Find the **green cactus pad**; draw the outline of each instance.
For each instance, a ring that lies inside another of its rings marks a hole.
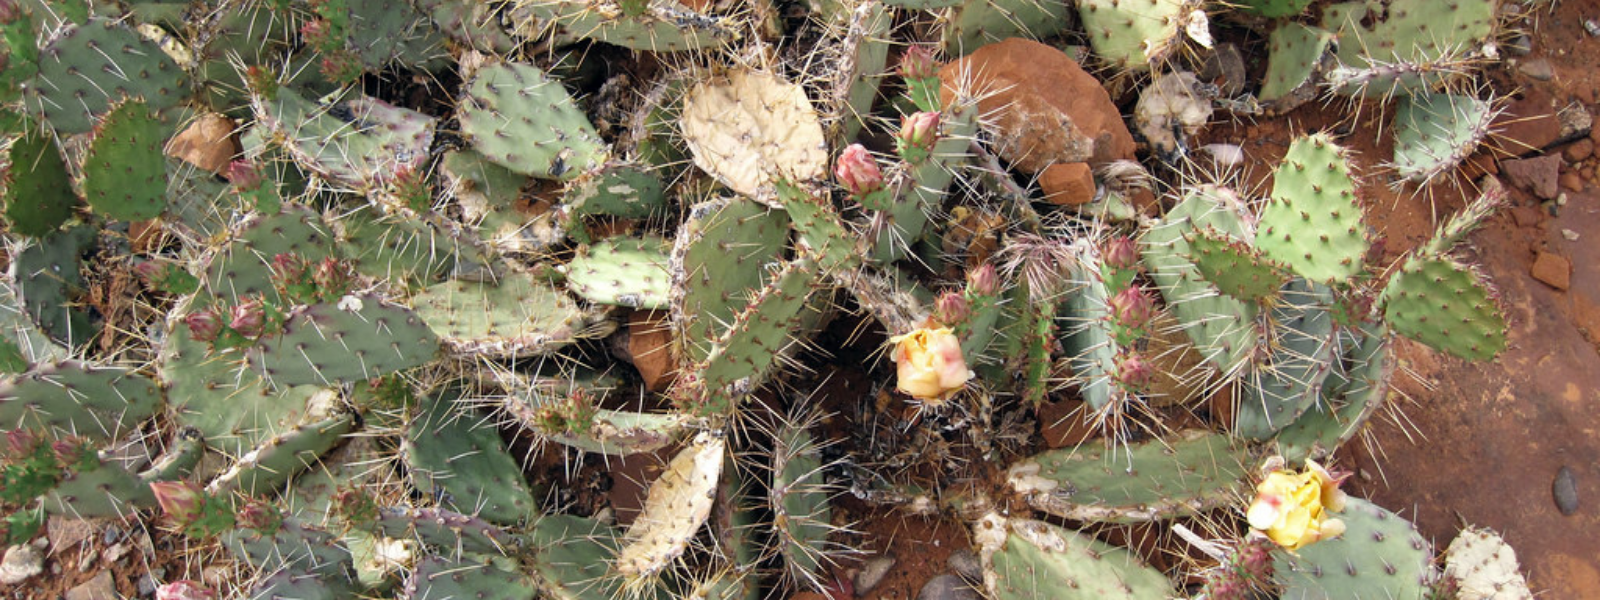
[[[1413,257],[1391,278],[1382,295],[1385,319],[1395,332],[1441,351],[1470,360],[1486,360],[1492,358],[1506,347],[1505,321],[1484,280],[1475,270],[1448,258],[1423,258]]]
[[[265,576],[251,589],[249,597],[258,598],[309,600],[342,600],[354,593],[353,586],[347,581],[326,579],[321,575],[292,570],[283,570]]]
[[[1167,519],[1195,514],[1233,500],[1246,474],[1246,448],[1232,443],[1227,436],[1191,430],[1170,439],[1153,440],[1110,451],[1097,445],[1049,451],[1017,463],[1007,471],[1010,487],[1025,497],[1034,508],[1071,520],[1103,522],[1132,522]]]
[[[709,517],[716,496],[715,492],[722,472],[727,441],[723,436],[708,432],[700,434],[673,458],[665,470],[651,485],[643,506],[622,538],[613,568],[625,579],[635,582],[652,580],[681,557],[696,533]]]
[[[1248,239],[1248,230],[1241,213],[1242,203],[1232,191],[1225,188],[1200,188],[1188,191],[1182,202],[1170,210],[1161,223],[1146,230],[1141,240],[1143,260],[1165,300],[1169,312],[1182,326],[1203,356],[1225,374],[1232,372],[1255,352],[1256,336],[1254,324],[1257,310],[1255,306],[1222,294],[1201,276],[1196,267],[1184,257],[1191,253],[1184,235],[1205,228],[1227,233],[1236,239]]]
[[[508,358],[547,354],[577,340],[587,322],[585,313],[565,295],[527,274],[518,272],[505,275],[495,282],[448,281],[425,289],[411,300],[417,314],[438,335],[447,351],[458,356],[503,357]]]
[[[831,496],[841,490],[828,485],[824,479],[820,448],[805,429],[795,424],[784,424],[774,437],[772,460],[773,479],[769,491],[769,503],[774,515],[773,528],[788,575],[795,581],[818,581],[822,570],[828,566],[829,536],[835,529],[832,523]]]
[[[1332,304],[1332,294],[1326,287],[1295,280],[1285,287],[1281,300],[1271,310],[1272,335],[1276,338],[1268,345],[1273,349],[1266,361],[1251,364],[1244,376],[1244,385],[1240,386],[1234,434],[1239,436],[1257,440],[1270,438],[1279,430],[1290,425],[1321,398],[1325,382],[1338,360],[1334,318],[1328,307]]]
[[[156,361],[158,375],[179,423],[200,431],[208,445],[229,456],[241,456],[276,434],[288,430],[306,414],[308,401],[321,390],[310,385],[274,391],[253,373],[248,371],[237,356],[209,356],[209,344],[193,340],[187,328],[180,321],[169,329]],[[175,310],[174,315],[186,314],[186,310]],[[195,301],[186,306],[193,307],[201,302]]]
[[[316,304],[296,309],[286,319],[281,335],[263,337],[248,353],[250,367],[280,389],[301,385],[326,385],[369,379],[425,364],[433,360],[439,348],[439,339],[412,310],[387,304],[378,296],[352,296],[333,302]]]
[[[33,364],[65,360],[69,354],[67,349],[44,335],[24,311],[15,289],[10,283],[0,279],[0,339],[14,347],[18,354],[8,357],[8,363],[20,358],[24,364],[7,366],[21,367],[11,372],[20,373],[27,370]]]
[[[1351,2],[1329,5],[1323,11],[1322,28],[1338,33],[1338,60],[1347,67],[1357,69],[1383,68],[1395,65],[1419,65],[1442,60],[1464,60],[1482,53],[1486,42],[1492,41],[1498,30],[1497,7],[1500,3],[1494,0],[1467,0],[1442,4],[1426,0],[1394,0],[1384,5],[1381,12],[1374,10],[1374,4],[1363,2]],[[1335,89],[1344,94],[1363,94],[1369,97],[1386,97],[1407,92],[1426,92],[1442,81],[1438,76],[1450,76],[1451,68],[1432,72],[1433,77],[1422,77],[1420,73],[1412,73],[1381,85],[1347,86]]]
[[[1099,276],[1100,258],[1089,245],[1074,245],[1082,268],[1075,268],[1073,277],[1075,290],[1066,294],[1060,312],[1067,316],[1058,318],[1061,322],[1059,339],[1063,356],[1069,357],[1073,378],[1084,401],[1096,412],[1113,408],[1126,399],[1129,391],[1115,381],[1118,357],[1123,350],[1117,343],[1110,329],[1110,311],[1106,303],[1111,293]],[[1035,332],[1028,336],[1030,345],[1042,342],[1048,348],[1050,335]],[[1041,353],[1034,362],[1048,364],[1050,360]]]
[[[1209,228],[1197,230],[1185,236],[1188,247],[1188,260],[1193,263],[1201,277],[1215,285],[1221,292],[1244,302],[1258,303],[1277,295],[1290,276],[1283,266],[1264,256],[1253,247],[1226,234]]]
[[[144,482],[173,481],[186,478],[205,456],[206,446],[203,437],[197,429],[185,427],[179,431],[165,453],[153,461],[149,468],[139,473],[139,478]]]
[[[97,125],[93,140],[84,158],[83,173],[83,189],[89,205],[97,212],[110,218],[131,221],[147,219],[159,216],[164,207],[167,189],[165,160],[161,151],[164,141],[163,126],[141,101],[119,101]]]
[[[1489,133],[1491,124],[1499,113],[1490,102],[1463,95],[1423,93],[1405,96],[1396,109],[1393,125],[1395,142],[1393,164],[1396,174],[1407,180],[1424,184],[1460,165],[1475,152],[1479,144]]]
[[[336,184],[361,192],[379,189],[400,174],[419,170],[425,165],[433,138],[436,119],[418,112],[392,106],[378,99],[360,96],[326,105],[307,100],[288,88],[281,87],[271,96],[259,94],[251,96],[256,121],[269,130],[296,163]]]
[[[1293,22],[1278,25],[1269,36],[1269,49],[1268,64],[1258,97],[1262,102],[1276,102],[1305,93],[1307,99],[1315,95],[1315,89],[1308,85],[1319,71],[1324,57],[1329,51],[1336,36],[1329,31]]]
[[[540,550],[532,554],[527,572],[544,597],[554,600],[610,600],[620,597],[620,582],[608,572],[609,563],[615,559],[620,535],[614,528],[594,520],[567,515],[547,515],[537,521],[527,536],[531,546]]]
[[[334,255],[333,240],[314,213],[302,207],[285,205],[281,213],[267,216],[255,215],[240,226],[232,242],[213,253],[208,260],[205,278],[208,291],[234,305],[246,297],[258,294],[275,295],[271,279],[271,265],[275,256],[282,253],[292,254],[308,262],[315,262]]]
[[[80,261],[97,246],[97,230],[85,225],[61,231],[36,239],[14,257],[12,272],[24,310],[42,332],[52,339],[69,347],[78,347],[95,337],[97,329],[82,306],[87,284],[80,270]]]
[[[237,491],[250,496],[271,493],[302,471],[306,470],[343,439],[355,426],[355,414],[350,413],[336,415],[297,427],[285,433],[269,438],[258,447],[240,457],[230,469],[217,477],[207,488],[212,492]]]
[[[402,597],[408,600],[473,599],[488,600],[533,600],[540,595],[527,576],[492,564],[483,564],[470,560],[454,561],[440,557],[426,557],[418,563]]]
[[[336,535],[304,524],[292,518],[285,518],[277,531],[267,534],[252,530],[240,529],[230,530],[222,535],[222,542],[238,560],[257,572],[272,573],[280,571],[306,573],[322,578],[324,586],[347,590],[353,579],[353,560],[349,552]]]
[[[1149,70],[1152,64],[1164,60],[1183,42],[1184,30],[1192,12],[1200,8],[1199,3],[1191,0],[1079,0],[1078,12],[1095,53],[1103,59],[1121,68],[1140,71]]]
[[[54,140],[50,135],[35,132],[19,137],[10,147],[5,180],[5,214],[12,233],[30,236],[44,236],[54,231],[70,218],[79,199],[73,191],[68,173]]]
[[[944,51],[952,56],[963,56],[991,43],[1014,37],[1025,37],[1031,39],[1046,39],[1067,30],[1073,20],[1068,16],[1072,9],[1072,3],[1053,0],[1018,2],[999,0],[975,0],[963,2],[941,2],[941,4],[953,6],[943,30]]]
[[[1375,326],[1368,326],[1359,334],[1341,331],[1341,341],[1348,349],[1338,368],[1331,373],[1324,384],[1322,401],[1309,409],[1296,421],[1278,432],[1274,439],[1279,449],[1278,454],[1295,463],[1309,458],[1319,460],[1329,455],[1354,436],[1384,402],[1395,364],[1391,357],[1387,333]]]
[[[374,278],[412,286],[419,286],[432,284],[447,275],[461,257],[454,242],[417,219],[381,216],[377,208],[365,206],[350,212],[325,216],[324,220],[335,235],[337,253],[352,262],[357,272]]]
[[[29,111],[60,134],[88,133],[98,117],[109,112],[115,102],[124,98],[140,98],[158,116],[186,100],[188,84],[183,71],[157,45],[117,21],[98,17],[76,26],[68,26],[40,50],[39,70],[27,102]]]
[[[23,428],[43,433],[48,432],[55,437],[76,436],[103,443],[113,440],[138,428],[142,422],[155,414],[162,402],[160,391],[151,380],[124,369],[94,366],[74,361],[66,361],[38,367],[25,374],[0,381],[0,429]]]
[[[538,433],[542,438],[587,452],[615,456],[624,456],[657,451],[677,442],[688,428],[690,419],[686,415],[675,413],[660,414],[601,409],[591,418],[592,422],[586,431],[553,431],[535,418],[537,408],[526,399],[508,399],[505,404],[506,410],[524,426]]]
[[[489,0],[411,0],[412,5],[431,19],[432,23],[455,42],[490,55],[508,55],[516,49],[518,42],[499,25],[500,16]]]
[[[600,41],[636,50],[667,52],[712,48],[739,37],[739,33],[721,18],[699,14],[676,1],[652,2],[646,11],[638,15],[628,15],[613,8],[602,9],[585,0],[523,0],[517,3],[519,9],[526,9],[542,21],[557,24],[571,37]]]
[[[671,292],[670,259],[665,242],[656,238],[611,238],[591,245],[566,266],[568,288],[581,297],[595,303],[645,309],[665,308],[669,304]]]
[[[461,552],[491,556],[504,555],[511,551],[516,542],[509,533],[481,519],[441,509],[428,508],[422,509],[382,508],[375,524],[377,533],[384,537],[396,539],[414,539],[424,544],[438,548],[446,555]]]
[[[791,226],[798,235],[798,242],[818,264],[820,271],[827,274],[853,272],[860,266],[865,251],[859,234],[849,228],[831,202],[825,195],[814,194],[798,185],[785,181],[779,181],[776,186],[778,202],[783,206],[791,221]]]
[[[521,195],[521,191],[530,178],[489,161],[479,153],[469,150],[446,152],[439,164],[439,170],[448,184],[450,193],[463,205],[466,214],[479,214],[494,210],[511,210]]]
[[[408,426],[403,455],[406,464],[412,471],[412,478],[422,492],[440,499],[442,503],[466,514],[472,514],[494,523],[512,525],[528,522],[538,515],[537,504],[523,477],[517,459],[510,454],[495,428],[485,423],[473,412],[456,410],[452,392],[439,395],[424,402],[425,411]]]
[[[841,131],[836,139],[854,140],[873,115],[873,107],[884,79],[889,76],[888,62],[894,13],[885,3],[865,3],[850,15],[849,27],[843,41],[847,69],[842,69],[836,77],[832,112]]]
[[[1343,512],[1330,514],[1344,522],[1347,528],[1343,536],[1335,539],[1319,541],[1300,549],[1297,556],[1281,551],[1274,552],[1274,581],[1284,589],[1280,598],[1287,600],[1366,600],[1376,598],[1399,600],[1420,600],[1426,597],[1435,576],[1432,566],[1432,545],[1419,534],[1411,523],[1389,511],[1360,498],[1349,498]]]
[[[152,507],[156,505],[154,496],[146,482],[124,468],[117,462],[102,460],[98,466],[90,470],[71,469],[58,485],[44,496],[43,505],[47,513],[77,518],[112,517],[124,518],[130,516],[137,508]]]
[[[788,215],[747,199],[729,199],[706,202],[693,207],[677,238],[671,259],[672,285],[671,305],[674,329],[682,343],[688,359],[698,361],[706,358],[712,350],[712,342],[721,336],[751,294],[762,285],[767,274],[764,265],[779,260],[788,235]]]
[[[1369,242],[1344,149],[1334,144],[1325,133],[1298,138],[1293,142],[1275,174],[1271,200],[1261,213],[1254,245],[1270,258],[1287,265],[1306,279],[1322,283],[1343,282],[1361,271]]]
[[[1313,0],[1243,0],[1237,4],[1241,10],[1269,18],[1289,17],[1301,14],[1305,9],[1311,5]]]
[[[894,202],[886,213],[889,225],[872,233],[870,259],[882,264],[899,261],[909,255],[911,244],[922,237],[930,216],[942,210],[948,190],[953,182],[959,165],[968,159],[969,144],[977,133],[978,109],[975,102],[958,101],[941,112],[941,134],[927,160],[909,167],[902,192],[893,197]]]
[[[1164,600],[1176,594],[1173,585],[1162,573],[1143,564],[1137,556],[1126,549],[1110,545],[1083,534],[1040,521],[1009,519],[990,513],[974,524],[974,536],[984,568],[984,579],[991,597],[1002,600]]]
[[[569,180],[605,162],[607,148],[583,113],[560,84],[533,65],[517,63],[501,63],[480,68],[468,83],[458,109],[461,132],[484,157],[515,172],[541,178]]]
[[[365,69],[370,72],[379,71],[396,63],[422,71],[432,71],[447,64],[449,56],[441,33],[429,25],[428,18],[412,3],[383,0],[343,0],[349,11],[346,46],[356,53]]]
[[[560,216],[566,224],[566,230],[581,242],[588,243],[587,234],[583,226],[583,217],[596,215],[627,219],[645,219],[665,212],[667,201],[664,185],[660,178],[648,169],[634,165],[609,165],[605,169],[581,177],[573,182],[563,195]]]
[[[733,406],[719,406],[722,399],[734,400],[760,386],[785,354],[788,344],[794,337],[816,281],[815,265],[803,259],[786,263],[771,275],[771,282],[751,297],[749,305],[737,313],[727,331],[713,343],[711,352],[694,370],[713,401],[704,409],[712,413],[726,414]]]

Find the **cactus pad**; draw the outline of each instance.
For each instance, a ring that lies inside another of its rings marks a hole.
[[[123,369],[96,367],[73,360],[39,367],[21,376],[0,382],[0,429],[24,428],[40,432],[51,432],[55,437],[77,436],[100,442],[108,442],[136,429],[142,421],[154,415],[162,403],[161,393],[151,380]]]
[[[772,274],[770,283],[752,296],[747,307],[737,313],[727,331],[713,343],[711,352],[694,370],[709,397],[714,400],[706,409],[714,413],[726,414],[733,406],[718,406],[722,400],[734,400],[763,383],[770,372],[779,362],[798,327],[803,311],[807,308],[816,276],[814,263],[801,259],[786,263]]]
[[[1393,277],[1383,292],[1384,316],[1396,333],[1452,355],[1470,360],[1484,360],[1492,358],[1506,347],[1506,324],[1485,282],[1477,272],[1448,258],[1411,258]]]
[[[1052,450],[1017,463],[1008,470],[1009,485],[1037,509],[1072,520],[1126,522],[1157,520],[1195,514],[1231,500],[1246,475],[1244,448],[1230,443],[1227,436],[1190,430],[1172,439],[1146,442],[1128,447],[1125,452],[1110,452],[1100,447]]]
[[[945,52],[953,56],[963,56],[989,43],[1014,37],[1026,37],[1030,39],[1045,39],[1060,33],[1070,27],[1071,20],[1068,15],[1073,3],[1051,0],[1032,2],[1010,2],[999,0],[974,0],[963,2],[886,2],[886,4],[936,4],[953,5],[943,32],[943,44]]]
[[[610,5],[600,5],[584,0],[522,0],[517,2],[518,10],[525,9],[542,21],[560,25],[570,36],[595,40],[636,50],[667,52],[711,48],[738,37],[737,31],[717,17],[702,15],[675,1],[651,2],[641,14],[631,15]]]
[[[1151,272],[1151,277],[1165,298],[1169,313],[1180,323],[1198,351],[1223,372],[1231,372],[1253,354],[1256,342],[1255,319],[1257,311],[1255,306],[1222,294],[1201,276],[1196,267],[1185,258],[1191,252],[1184,236],[1203,228],[1226,233],[1237,240],[1249,239],[1248,226],[1241,214],[1242,204],[1232,191],[1225,188],[1199,188],[1186,193],[1183,201],[1169,211],[1161,223],[1146,230],[1141,242],[1143,259]]]
[[[161,114],[185,101],[187,80],[182,70],[158,45],[118,22],[103,18],[93,18],[80,25],[66,27],[41,50],[39,67],[28,103],[29,110],[60,134],[89,133],[96,118],[107,113],[115,102],[124,98],[141,98],[154,113]]]
[[[999,600],[1042,600],[1047,598],[1065,600],[1162,600],[1175,595],[1172,583],[1160,572],[1145,565],[1130,551],[1098,541],[1092,537],[1040,521],[1008,519],[990,512],[974,525],[974,535],[984,567],[984,579],[990,596]]]
[[[749,197],[762,198],[772,195],[772,186],[777,179],[801,180],[823,177],[828,163],[827,144],[818,115],[800,86],[785,81],[775,74],[746,70],[737,70],[720,79],[699,84],[686,97],[681,126],[696,165],[733,190]]]
[[[1524,578],[1514,549],[1499,534],[1487,529],[1469,526],[1459,533],[1446,550],[1445,577],[1456,582],[1458,600],[1533,600],[1534,596]]]
[[[441,394],[424,401],[424,411],[408,426],[403,457],[419,489],[464,513],[474,515],[494,523],[512,525],[528,522],[537,516],[537,504],[525,482],[518,462],[509,452],[494,427],[480,422],[473,412],[457,412],[450,394]]]
[[[1405,179],[1424,184],[1460,165],[1475,152],[1479,144],[1490,133],[1490,126],[1499,113],[1490,102],[1464,95],[1423,93],[1404,97],[1395,112],[1393,129],[1395,140],[1393,164],[1396,174]]]
[[[567,296],[523,273],[510,273],[493,282],[450,281],[427,288],[411,300],[418,315],[433,331],[438,333],[445,348],[455,355],[511,358],[549,353],[576,340],[586,322],[585,315]]]
[[[439,339],[415,313],[402,307],[386,304],[380,297],[351,295],[334,302],[315,304],[296,309],[286,319],[281,335],[263,337],[248,353],[250,367],[279,388],[301,385],[327,385],[374,378],[427,363],[433,359],[439,347]]]
[[[1276,295],[1289,278],[1285,268],[1264,256],[1253,247],[1226,234],[1210,229],[1201,229],[1184,236],[1188,246],[1188,258],[1195,266],[1199,275],[1217,287],[1221,292],[1244,302],[1259,303],[1265,299]]]
[[[671,263],[673,281],[671,304],[674,328],[690,360],[703,360],[711,351],[711,343],[721,335],[751,294],[762,285],[767,273],[763,265],[780,259],[789,232],[787,215],[745,198],[704,202],[693,207],[676,240]]]
[[[95,211],[114,219],[133,221],[156,217],[163,211],[167,191],[166,166],[162,153],[163,127],[140,101],[121,101],[98,123],[83,166],[83,189],[89,204]]]
[[[636,581],[652,580],[684,553],[693,537],[709,516],[716,497],[716,488],[722,472],[727,441],[723,436],[703,432],[677,454],[651,486],[641,511],[623,536],[614,567],[625,578]]]
[[[1108,62],[1123,68],[1133,70],[1149,70],[1152,64],[1162,62],[1182,43],[1186,25],[1192,17],[1192,13],[1200,9],[1199,3],[1192,0],[1079,0],[1078,11],[1095,53]]]
[[[1275,551],[1274,580],[1285,589],[1281,598],[1296,600],[1364,600],[1374,598],[1401,600],[1420,600],[1424,598],[1434,577],[1431,566],[1432,548],[1411,523],[1389,511],[1360,498],[1350,498],[1342,512],[1332,514],[1345,523],[1347,529],[1340,538],[1320,541],[1300,549],[1297,556],[1280,551]]]
[[[1308,458],[1320,460],[1331,454],[1342,444],[1352,438],[1384,402],[1389,389],[1389,381],[1395,367],[1390,355],[1389,339],[1385,332],[1371,328],[1357,335],[1341,331],[1342,341],[1349,348],[1340,365],[1328,377],[1324,384],[1322,399],[1293,423],[1279,431],[1274,438],[1281,455],[1292,463]]]
[[[137,507],[154,505],[155,498],[147,483],[115,462],[102,460],[93,470],[71,469],[58,485],[44,496],[43,505],[47,512],[74,518],[112,517],[126,517]]]
[[[540,595],[527,577],[514,571],[505,570],[496,565],[464,560],[458,562],[439,557],[428,557],[419,562],[406,587],[404,599],[411,600],[460,599],[473,598],[483,600],[533,600]]]
[[[458,109],[461,131],[486,158],[515,172],[541,178],[569,180],[604,162],[607,148],[590,123],[562,86],[532,64],[502,63],[481,68],[466,85],[465,93]]]
[[[1285,287],[1281,300],[1271,308],[1270,317],[1274,339],[1270,341],[1271,355],[1263,362],[1252,363],[1244,376],[1246,383],[1241,390],[1233,433],[1250,439],[1266,439],[1295,421],[1321,398],[1325,381],[1333,370],[1338,357],[1334,319],[1328,306],[1332,304],[1332,294],[1326,287],[1295,280]]]
[[[1486,42],[1491,42],[1497,33],[1497,7],[1501,4],[1495,0],[1468,0],[1440,5],[1429,0],[1396,0],[1379,7],[1367,2],[1349,2],[1331,5],[1323,10],[1322,28],[1338,33],[1338,60],[1347,67],[1361,69],[1394,65],[1419,65],[1458,57],[1465,58],[1487,52]],[[1342,94],[1360,93],[1370,97],[1386,97],[1401,91],[1422,93],[1439,82],[1438,77],[1409,76],[1399,80],[1389,87],[1373,86],[1339,89]],[[1449,75],[1453,69],[1442,69],[1437,74]]]
[[[233,241],[211,255],[206,270],[207,289],[217,296],[235,303],[247,296],[274,293],[270,264],[278,254],[292,254],[308,262],[316,262],[333,255],[333,240],[322,227],[316,215],[303,207],[285,206],[282,212],[268,216],[254,216],[240,227]]]
[[[279,88],[274,95],[253,95],[253,105],[258,121],[269,129],[297,164],[335,183],[362,192],[380,188],[400,174],[416,171],[424,165],[433,139],[435,118],[410,110],[392,106],[378,99],[361,96],[324,105],[310,101],[285,88]]]
[[[31,236],[44,236],[53,231],[72,216],[73,208],[78,202],[78,197],[73,192],[68,173],[52,135],[34,132],[20,137],[12,143],[9,153],[5,185],[5,216],[13,233]]]
[[[1254,244],[1269,258],[1285,264],[1307,279],[1321,283],[1342,282],[1360,272],[1369,242],[1344,149],[1334,144],[1326,134],[1296,138],[1276,171],[1270,203],[1262,210]]]
[[[655,238],[612,238],[592,245],[567,265],[567,284],[572,291],[585,299],[596,303],[646,309],[666,308],[669,301],[671,278],[669,272],[670,257],[663,242]]]
[[[552,600],[610,600],[621,597],[618,580],[608,574],[608,564],[616,558],[619,534],[614,528],[594,520],[567,515],[547,515],[537,520],[528,536],[531,544],[541,550],[534,554],[526,571],[533,579],[543,596]]]
[[[96,333],[95,327],[81,303],[87,293],[87,283],[80,271],[80,263],[97,245],[97,231],[90,226],[80,226],[60,231],[35,240],[15,256],[11,271],[25,311],[44,334],[68,347],[77,347],[91,339]]]
[[[1336,36],[1325,30],[1293,22],[1279,24],[1270,34],[1268,64],[1258,97],[1265,102],[1285,102],[1304,93],[1307,99],[1315,96],[1315,90],[1309,85],[1320,70],[1325,56],[1331,48]]]

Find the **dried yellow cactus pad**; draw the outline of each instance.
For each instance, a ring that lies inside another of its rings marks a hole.
[[[800,86],[785,81],[774,74],[748,70],[730,72],[723,80],[698,84],[687,96],[682,117],[682,133],[690,148],[696,165],[736,192],[754,198],[764,198],[771,194],[773,181],[780,176],[796,179],[816,178],[825,175],[827,162],[827,144],[818,115]]]
[[[652,578],[684,552],[697,531],[707,519],[714,504],[716,489],[723,468],[726,438],[710,433],[701,433],[668,464],[667,468],[650,487],[644,506],[623,537],[623,546],[617,555],[616,570],[626,578],[635,580]]]

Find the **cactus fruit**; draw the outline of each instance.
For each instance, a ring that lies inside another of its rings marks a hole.
[[[1394,125],[1395,148],[1392,165],[1397,175],[1406,180],[1425,185],[1460,165],[1476,151],[1480,142],[1488,136],[1491,124],[1499,114],[1491,102],[1464,95],[1423,93],[1404,97],[1395,112]]]
[[[1297,556],[1281,551],[1275,552],[1275,581],[1284,588],[1283,597],[1316,600],[1383,598],[1418,600],[1423,599],[1435,575],[1432,568],[1432,546],[1419,534],[1411,523],[1389,511],[1360,498],[1350,498],[1338,518],[1346,524],[1346,532],[1337,539],[1325,540],[1300,549]]]
[[[709,517],[716,496],[715,491],[722,472],[727,441],[723,436],[710,432],[700,434],[680,451],[651,486],[642,509],[621,539],[614,566],[615,571],[625,579],[624,587],[636,589],[656,579],[686,551],[695,534]]]
[[[467,84],[458,111],[462,133],[485,158],[515,172],[539,178],[570,180],[605,161],[606,149],[589,121],[575,105],[565,89],[535,66],[521,63],[500,63],[479,68]]]
[[[1295,139],[1275,173],[1271,200],[1261,213],[1254,245],[1270,258],[1287,265],[1295,272],[1309,280],[1321,283],[1344,282],[1360,271],[1370,243],[1344,149],[1338,146],[1324,133]]]
[[[125,98],[140,98],[152,112],[162,115],[186,100],[187,78],[182,69],[155,44],[117,21],[96,17],[79,24],[65,27],[45,44],[39,54],[39,71],[35,77],[27,103],[30,112],[60,134],[88,133],[97,118],[108,113],[116,102]]]
[[[66,166],[57,149],[53,136],[39,132],[32,132],[18,138],[10,146],[5,184],[5,215],[11,231],[23,235],[39,237],[49,234],[70,218],[79,198],[73,192]]]
[[[785,81],[775,74],[749,70],[735,70],[720,78],[700,83],[691,90],[685,100],[681,124],[683,136],[692,152],[695,164],[732,190],[751,198],[766,198],[773,194],[772,186],[780,178],[800,180],[824,177],[827,166],[827,144],[819,118],[801,87]]]
[[[1191,430],[1170,439],[1146,442],[1128,447],[1126,452],[1113,452],[1100,448],[1055,449],[1021,461],[1008,468],[1008,484],[1037,509],[1060,517],[1080,521],[1132,522],[1165,519],[1194,514],[1232,500],[1245,474],[1243,447],[1232,443],[1226,436]]]
[[[1506,347],[1505,321],[1487,284],[1476,271],[1448,257],[1430,258],[1413,256],[1399,270],[1384,289],[1382,296],[1384,317],[1396,333],[1423,343],[1438,350],[1469,360],[1484,360],[1492,358]]]
[[[670,258],[663,241],[655,238],[612,238],[593,244],[566,266],[568,288],[581,297],[595,303],[646,309],[666,308],[671,291]]]
[[[1161,600],[1174,595],[1172,584],[1159,572],[1145,565],[1130,551],[1101,542],[1089,536],[1040,521],[1006,518],[990,512],[975,523],[973,537],[980,551],[985,585],[991,597],[1003,600],[1018,600],[1052,598],[1073,600],[1082,599]]]

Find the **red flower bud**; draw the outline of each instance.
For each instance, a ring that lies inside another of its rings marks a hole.
[[[214,591],[197,582],[189,580],[179,580],[159,586],[156,591],[156,600],[212,600],[217,596]]]
[[[95,451],[85,440],[72,438],[55,441],[51,445],[51,449],[57,462],[62,466],[70,468],[78,466],[84,459],[96,456]]]
[[[1119,325],[1130,328],[1138,328],[1147,323],[1155,315],[1155,306],[1153,298],[1139,286],[1133,284],[1107,301],[1109,311],[1113,320]]]
[[[275,507],[254,499],[249,499],[235,512],[235,522],[237,526],[268,534],[275,533],[281,528],[283,516]]]
[[[899,134],[899,140],[902,153],[911,148],[919,149],[925,151],[931,151],[934,145],[938,141],[940,124],[940,113],[934,112],[919,112],[902,119],[902,128]]]
[[[985,263],[967,273],[967,290],[973,294],[980,296],[994,296],[999,293],[1000,286],[998,273],[991,263]]]
[[[152,260],[139,263],[133,270],[146,284],[155,286],[166,270],[166,265],[161,262]]]
[[[941,325],[952,326],[966,321],[971,314],[970,305],[962,293],[951,291],[947,291],[936,300],[933,316],[934,320]]]
[[[325,293],[340,293],[348,281],[348,273],[343,264],[331,257],[318,263],[313,273],[312,278],[316,286]]]
[[[908,80],[921,80],[937,76],[940,65],[935,58],[935,51],[932,46],[925,44],[913,44],[902,57],[899,67],[899,72],[902,77]]]
[[[845,187],[852,197],[859,198],[884,187],[883,176],[875,160],[861,144],[851,144],[842,152],[835,165],[835,175],[839,182]]]
[[[202,491],[192,483],[180,481],[159,481],[150,483],[150,487],[164,513],[181,525],[186,526],[198,519],[202,516],[205,497]]]
[[[230,327],[245,337],[250,338],[256,338],[263,332],[265,313],[260,299],[248,301],[232,309]]]
[[[1153,382],[1155,374],[1154,367],[1137,353],[1129,353],[1121,359],[1116,368],[1116,378],[1119,383],[1126,388],[1135,390],[1143,388]]]
[[[263,181],[262,177],[251,161],[241,159],[230,162],[226,170],[226,177],[237,189],[249,191],[259,188]]]
[[[1109,266],[1122,269],[1130,268],[1136,265],[1139,257],[1137,243],[1130,237],[1118,235],[1113,237],[1107,242],[1103,251],[1103,261]]]
[[[185,317],[185,323],[189,329],[191,337],[195,340],[203,342],[209,342],[216,339],[222,328],[221,318],[215,310],[208,309],[200,312],[191,313]]]
[[[21,428],[5,432],[5,442],[3,458],[10,460],[20,460],[32,454],[38,446],[40,439],[37,435],[26,429]]]

